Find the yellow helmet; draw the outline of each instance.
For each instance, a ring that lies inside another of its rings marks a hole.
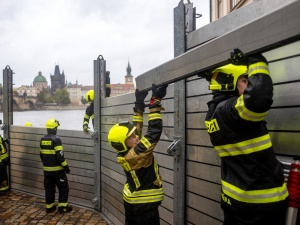
[[[108,141],[112,148],[113,148],[118,152],[124,152],[128,150],[128,149],[125,143],[126,139],[136,130],[136,126],[133,126],[129,121],[125,121],[114,125],[109,131],[108,136]]]
[[[46,128],[49,129],[53,129],[57,128],[60,124],[59,125],[59,121],[55,120],[57,119],[52,118],[50,119],[46,122]]]
[[[212,71],[211,75],[212,75],[209,87],[209,90],[216,91],[233,91],[236,89],[236,85],[238,78],[242,75],[247,75],[247,67],[242,65],[237,65],[230,64],[223,66],[216,69]]]
[[[89,90],[86,95],[86,100],[89,102],[94,101],[94,90]]]
[[[32,126],[33,126],[31,122],[27,122],[23,125],[25,126],[29,126],[27,127]]]

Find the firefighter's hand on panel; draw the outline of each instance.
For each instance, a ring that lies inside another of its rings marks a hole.
[[[110,97],[111,92],[110,77],[110,71],[106,71],[106,97]]]
[[[148,94],[148,91],[142,90],[143,91],[139,91],[137,88],[135,92],[136,101],[134,102],[135,104],[134,110],[135,112],[139,111],[144,112],[144,110],[146,106],[144,102],[145,99]]]
[[[168,85],[165,85],[158,87],[154,84],[152,86],[152,96],[150,100],[149,109],[153,108],[157,108],[162,106],[161,105],[160,103],[162,98],[164,98],[167,92],[167,89]]]
[[[248,66],[251,64],[259,62],[265,62],[267,65],[268,63],[265,57],[260,53],[256,53],[252,55],[248,56],[245,56],[243,52],[240,49],[236,48],[230,53],[230,57],[228,60],[231,64],[236,65],[244,65]]]

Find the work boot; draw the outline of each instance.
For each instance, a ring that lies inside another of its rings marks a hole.
[[[61,214],[63,214],[67,212],[71,212],[72,210],[72,206],[69,206],[69,205],[65,207],[58,207],[58,212]]]
[[[54,206],[50,208],[46,208],[46,213],[50,213],[56,210],[56,206],[54,204]]]

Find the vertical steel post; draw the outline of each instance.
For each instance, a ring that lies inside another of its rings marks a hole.
[[[3,118],[3,125],[2,127],[3,131],[3,135],[6,139],[10,139],[9,130],[11,124],[12,126],[13,122],[13,72],[9,66],[6,66],[4,70],[3,71]],[[8,179],[9,187],[11,187],[10,176],[10,166],[8,166]],[[10,156],[10,144],[8,144],[8,156]]]
[[[101,99],[105,97],[105,87],[106,81],[105,83],[106,75],[106,62],[101,54],[97,59],[98,60],[94,60],[94,133],[91,135],[94,140],[94,167],[95,193],[94,191],[95,197],[93,201],[96,210],[101,211]]]
[[[175,82],[174,87],[174,139],[179,141],[177,147],[177,153],[174,157],[174,167],[173,184],[174,182],[173,191],[173,202],[173,225],[183,225],[185,220],[185,188],[186,184],[185,179],[185,113],[186,109],[185,102],[185,79],[181,80],[182,81]],[[179,4],[174,10],[174,57],[175,57],[185,52],[185,10],[184,5],[182,0]]]
[[[173,191],[173,197],[174,195],[173,204],[173,225],[181,225],[185,224],[185,213],[186,169],[186,99],[186,80],[184,79],[175,83],[174,86],[174,142],[170,145],[168,149],[168,153],[174,155],[174,167],[173,184],[174,182]],[[186,52],[186,33],[195,30],[195,23],[195,11],[192,3],[185,4],[181,0],[178,5],[174,10],[174,58]]]

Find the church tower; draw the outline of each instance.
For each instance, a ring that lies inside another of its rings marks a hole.
[[[133,84],[133,75],[131,75],[131,67],[129,62],[128,61],[127,72],[127,73],[125,77],[125,84]]]

